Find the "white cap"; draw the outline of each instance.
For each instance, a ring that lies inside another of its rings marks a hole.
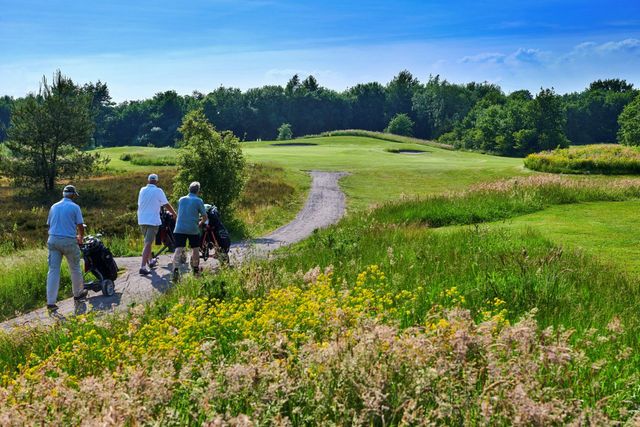
[[[148,176],[148,181],[158,181],[158,175],[154,173],[153,173]]]

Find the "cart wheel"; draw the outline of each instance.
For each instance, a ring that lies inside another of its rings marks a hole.
[[[115,293],[115,286],[113,281],[108,279],[106,279],[102,281],[102,291],[103,295],[109,297],[114,295]]]

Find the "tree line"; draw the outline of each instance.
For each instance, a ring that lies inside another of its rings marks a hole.
[[[558,95],[551,89],[542,89],[535,95],[526,90],[505,94],[498,85],[485,82],[458,84],[431,75],[425,83],[421,82],[405,69],[385,85],[375,82],[358,84],[340,93],[321,86],[312,75],[302,80],[295,74],[285,86],[270,85],[243,91],[237,88],[221,87],[207,94],[197,92],[182,96],[173,91],[162,92],[149,99],[116,103],[112,101],[107,84],[100,81],[77,86],[79,94],[89,96],[94,124],[92,137],[85,148],[133,145],[173,146],[180,138],[179,127],[186,113],[201,108],[206,118],[219,130],[230,130],[242,140],[275,139],[282,136],[280,130],[286,125],[286,135],[299,136],[341,129],[357,129],[398,132],[426,139],[435,139],[463,148],[516,156],[560,146],[616,142],[621,133],[619,119],[624,109],[639,93],[631,84],[619,79],[597,80],[580,92]],[[0,97],[0,142],[5,141],[14,114],[34,97],[14,98]]]

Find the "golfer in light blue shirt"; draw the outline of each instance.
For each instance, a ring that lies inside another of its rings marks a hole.
[[[87,292],[84,288],[84,282],[80,264],[81,254],[80,247],[84,234],[83,219],[80,207],[72,200],[80,196],[73,185],[67,185],[63,191],[63,199],[51,206],[47,222],[49,229],[49,237],[47,242],[48,250],[47,300],[47,307],[50,312],[55,312],[58,308],[56,304],[59,290],[62,256],[66,257],[70,270],[74,299],[80,300],[86,297]]]
[[[176,248],[174,255],[173,266],[173,281],[179,280],[179,267],[183,259],[183,254],[188,239],[192,251],[191,260],[191,266],[194,274],[199,274],[199,251],[201,235],[200,234],[200,226],[207,218],[203,200],[198,195],[200,192],[200,182],[192,182],[189,187],[189,194],[180,198],[178,204],[178,209],[174,236]]]

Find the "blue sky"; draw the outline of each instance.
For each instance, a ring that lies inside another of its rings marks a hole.
[[[359,82],[376,81],[386,83],[402,69],[408,69],[423,82],[435,73],[453,82],[486,81],[497,83],[507,92],[523,88],[537,91],[541,87],[554,87],[559,93],[581,90],[595,78],[623,77],[640,88],[640,0],[611,1],[575,0],[498,1],[492,0],[459,1],[403,0],[388,1],[222,0],[145,1],[128,0],[80,1],[0,0],[0,94],[19,96],[36,89],[43,74],[49,76],[58,68],[78,82],[106,80],[116,101],[149,97],[159,91],[174,89],[183,94],[197,90],[206,93],[221,85],[246,89],[267,84],[284,84],[292,74],[315,75],[321,84],[340,91]]]

